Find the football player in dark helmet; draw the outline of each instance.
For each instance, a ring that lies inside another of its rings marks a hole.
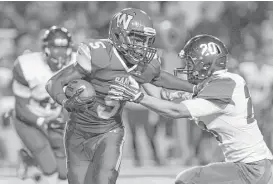
[[[43,52],[25,52],[16,59],[13,69],[13,75],[12,88],[15,98],[15,104],[14,113],[12,113],[12,121],[17,133],[28,151],[23,153],[31,153],[31,154],[44,176],[45,180],[55,181],[59,179],[66,179],[66,172],[65,155],[63,141],[63,136],[58,129],[62,129],[65,122],[63,115],[63,108],[51,99],[45,88],[46,83],[51,76],[66,65],[72,62],[71,35],[65,28],[54,26],[47,30],[43,39]],[[24,178],[24,170],[22,170],[22,178]]]
[[[189,40],[180,54],[181,59],[186,61],[186,69],[177,69],[174,71],[186,73],[190,82],[195,84],[199,84],[202,88],[194,95],[185,97],[184,95],[176,96],[184,99],[179,103],[172,102],[168,97],[166,100],[153,97],[142,93],[139,86],[135,85],[136,81],[132,78],[123,79],[110,86],[109,98],[115,100],[123,100],[135,102],[139,96],[144,96],[136,102],[164,116],[175,119],[184,118],[190,118],[202,129],[212,134],[217,140],[225,158],[225,162],[218,162],[203,166],[199,166],[183,171],[176,177],[175,184],[184,184],[188,183],[203,184],[220,184],[237,183],[235,184],[251,183],[270,184],[273,182],[272,169],[273,169],[272,162],[273,156],[266,144],[261,133],[254,115],[251,97],[245,80],[237,74],[228,72],[226,66],[228,52],[222,41],[215,37],[210,35],[199,35]],[[131,82],[123,82],[127,80]]]
[[[71,35],[66,28],[62,27],[52,26],[51,28],[46,31],[43,37],[42,44],[42,49],[46,56],[46,59],[48,64],[52,71],[56,72],[62,68],[66,65],[71,61],[72,53],[72,39]]]
[[[209,35],[199,35],[190,39],[186,44],[179,54],[179,56],[185,64],[185,68],[178,68],[174,70],[175,75],[179,75],[179,73],[186,74],[189,82],[196,84],[202,81],[213,74],[216,70],[222,70],[226,69],[227,65],[227,59],[228,51],[224,43],[217,38],[213,36]]]
[[[109,86],[115,81],[119,81],[128,76],[134,77],[138,83],[143,84],[151,83],[157,86],[162,86],[166,88],[193,92],[194,85],[179,79],[171,74],[161,70],[161,64],[160,59],[153,45],[156,33],[150,18],[144,11],[133,8],[126,8],[115,14],[111,20],[108,39],[91,39],[79,45],[75,63],[61,70],[50,79],[47,84],[47,91],[54,100],[71,112],[65,137],[67,158],[68,178],[70,184],[78,183],[83,184],[91,183],[98,184],[115,184],[119,174],[124,136],[124,128],[121,115],[125,102],[119,101],[109,100],[108,96]],[[71,97],[66,96],[62,88],[75,79],[84,79],[91,83],[95,90],[96,96],[93,102],[83,102],[79,100],[79,96],[75,95]]]

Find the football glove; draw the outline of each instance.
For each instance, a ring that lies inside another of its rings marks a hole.
[[[130,76],[128,77],[123,77],[119,78],[122,80],[115,81],[115,83],[110,86],[110,90],[108,93],[108,98],[112,99],[110,100],[124,101],[128,101],[138,103],[143,99],[144,95],[141,91],[139,84],[138,84],[134,78]]]
[[[89,107],[93,105],[95,98],[95,96],[89,99],[85,99],[85,100],[80,99],[79,95],[84,91],[84,88],[79,88],[69,99],[65,99],[62,104],[65,109],[69,112],[85,112]]]

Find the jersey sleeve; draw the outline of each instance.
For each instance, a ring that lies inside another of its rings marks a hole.
[[[86,75],[91,74],[92,70],[92,66],[91,64],[92,60],[91,51],[90,47],[86,44],[85,43],[81,43],[78,47],[76,55],[76,60],[74,64],[74,65],[80,73],[84,74]]]
[[[81,43],[78,47],[78,48],[76,56],[76,61],[74,65],[80,72],[86,75],[89,75],[99,69],[104,68],[109,65],[110,61],[109,50],[109,44],[107,44],[107,42],[100,40],[93,40],[87,43]]]
[[[21,65],[18,58],[15,62],[13,69],[13,75],[12,90],[14,94],[15,95],[24,98],[29,98],[31,95],[31,91],[29,87],[28,81],[25,78],[25,76],[21,67]]]
[[[187,100],[180,102],[186,106],[192,117],[193,118],[197,118],[214,114],[219,113],[220,113],[224,110],[212,102],[211,101],[200,98],[196,98],[194,99]]]
[[[229,104],[233,104],[234,105],[232,98],[233,93],[236,86],[236,82],[233,79],[229,78],[216,78],[218,79],[214,79],[206,84],[202,90],[198,93],[196,97],[199,98],[209,101],[219,107],[223,109],[224,108]]]

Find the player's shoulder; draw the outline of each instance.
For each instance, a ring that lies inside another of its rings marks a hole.
[[[14,63],[13,72],[19,72],[19,71],[28,69],[29,70],[37,68],[41,68],[43,64],[43,54],[40,52],[28,52],[30,53],[25,53],[19,56]]]
[[[26,52],[28,53],[24,53],[18,57],[16,63],[14,64],[35,64],[33,65],[40,64],[42,61],[43,63],[43,53],[41,52]]]
[[[240,76],[237,74],[235,74],[228,72],[219,71],[219,73],[217,73],[207,79],[200,84],[204,87],[200,91],[197,96],[201,98],[216,99],[231,99],[232,96],[236,87],[239,85],[244,83],[244,79]]]
[[[110,64],[110,57],[113,46],[111,41],[108,39],[89,39],[84,42],[81,43],[79,47],[84,50],[85,54],[87,54],[90,60],[91,60],[91,64],[99,68],[104,68]]]

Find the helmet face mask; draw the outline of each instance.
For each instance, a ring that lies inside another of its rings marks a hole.
[[[63,28],[59,28],[55,26],[52,26],[45,34],[43,40],[43,48],[47,61],[48,64],[52,71],[57,71],[64,67],[71,59],[72,50],[71,43],[71,36],[67,29]]]
[[[156,33],[152,26],[152,23],[149,17],[146,13],[142,11],[137,9],[130,8],[123,10],[119,13],[114,16],[110,24],[109,33],[109,38],[113,43],[115,47],[123,56],[130,64],[138,64],[139,62],[148,63],[153,59],[156,53],[156,49],[153,46],[155,38]]]
[[[226,69],[227,57],[228,53],[227,49],[223,43],[217,38],[213,36],[209,35],[199,35],[190,39],[184,47],[179,54],[179,56],[185,63],[185,68],[179,68],[175,69],[175,75],[179,76],[178,75],[182,73],[187,75],[187,79],[190,83],[197,84],[201,82],[212,75],[214,71]]]

